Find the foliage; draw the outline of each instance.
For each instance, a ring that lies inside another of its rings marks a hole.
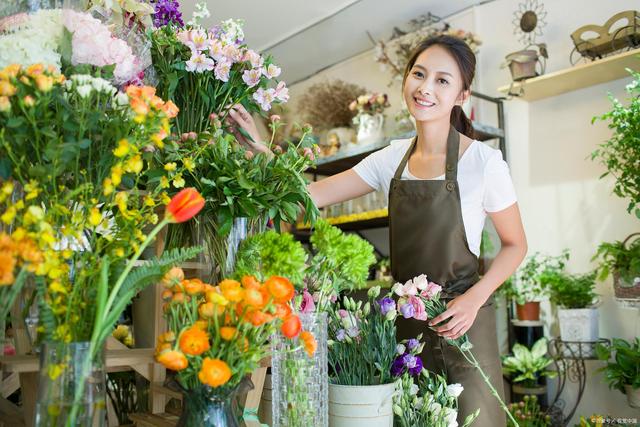
[[[520,267],[498,290],[509,299],[514,298],[516,303],[521,305],[527,302],[540,301],[549,294],[548,286],[540,280],[542,273],[549,274],[555,272],[561,272],[564,268],[569,256],[568,250],[565,250],[560,256],[547,256],[536,253],[528,258],[525,264]]]
[[[538,385],[539,378],[543,376],[551,377],[555,377],[558,373],[546,369],[553,361],[551,358],[545,357],[547,350],[547,340],[541,337],[533,346],[530,350],[522,344],[516,343],[512,350],[513,356],[502,356],[502,363],[503,373],[511,378],[514,383],[522,383],[526,387],[534,387]]]
[[[628,283],[633,284],[635,278],[640,277],[640,237],[636,237],[626,244],[624,241],[616,241],[612,243],[604,242],[600,244],[592,261],[599,259],[600,263],[598,270],[598,280],[603,281],[611,273],[619,275],[621,279]]]
[[[532,395],[530,396],[524,396],[523,401],[509,404],[509,410],[512,415],[517,421],[516,425],[512,420],[508,420],[508,427],[551,427],[551,417],[544,414],[540,406],[537,396]]]
[[[608,363],[606,365],[598,370],[604,373],[605,379],[610,388],[626,393],[624,386],[629,384],[634,389],[640,388],[640,338],[637,337],[631,342],[618,338],[613,338],[611,346],[607,346],[600,344],[595,348],[599,359]],[[613,360],[609,359],[613,356]]]
[[[601,116],[592,118],[592,123],[598,120],[605,120],[609,122],[608,127],[613,130],[613,135],[609,140],[599,146],[591,155],[592,160],[598,160],[608,169],[600,178],[610,175],[615,179],[613,192],[618,196],[630,200],[626,211],[630,213],[635,211],[636,216],[640,219],[640,175],[638,171],[640,160],[640,140],[637,136],[640,132],[640,72],[627,69],[633,78],[632,82],[625,87],[629,97],[629,104],[625,106],[610,94],[609,98],[612,103],[612,109]]]
[[[570,274],[559,271],[546,271],[541,274],[540,279],[541,283],[549,288],[550,292],[550,300],[563,308],[574,309],[586,308],[590,306],[594,303],[597,296],[595,292],[595,284],[596,272],[581,274]]]

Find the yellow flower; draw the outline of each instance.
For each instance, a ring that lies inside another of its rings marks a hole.
[[[66,249],[62,251],[62,255],[65,260],[66,260],[70,259],[73,254],[73,251],[69,249]]]
[[[115,199],[117,205],[119,209],[123,214],[127,212],[127,206],[128,196],[126,192],[122,191],[116,194]]]
[[[65,365],[63,364],[50,364],[48,368],[48,375],[51,380],[55,380],[63,373],[65,369]]]
[[[33,77],[40,75],[44,72],[44,65],[41,63],[37,63],[31,65],[26,68],[25,73],[30,76]]]
[[[153,134],[150,138],[155,145],[159,148],[162,149],[164,146],[163,138],[163,134],[159,133]]]
[[[151,224],[155,225],[158,223],[159,219],[158,215],[154,213],[148,216],[148,220]]]
[[[210,302],[214,304],[222,306],[226,306],[229,302],[223,295],[214,290],[211,290],[206,292],[206,298],[207,302]]]
[[[40,191],[38,187],[38,182],[34,180],[32,180],[27,184],[25,186],[25,192],[27,192],[26,197],[25,195],[25,200],[31,200],[35,198],[39,195]]]
[[[0,96],[0,112],[9,112],[11,109],[11,104],[9,98],[6,96]],[[0,84],[2,83],[1,81]]]
[[[7,81],[0,81],[0,95],[3,96],[13,96],[16,92],[17,91],[16,87],[9,82]]]
[[[166,176],[162,176],[160,182],[160,188],[169,188],[170,186],[170,184],[168,179]]]
[[[156,204],[153,198],[147,195],[144,200],[144,204],[149,207],[154,207]]]
[[[30,107],[34,106],[35,104],[35,100],[32,96],[28,95],[27,95],[23,98],[23,102],[25,106]]]
[[[185,168],[189,171],[193,171],[193,170],[195,167],[194,161],[189,157],[186,157],[182,159],[182,162]]]
[[[11,64],[7,66],[2,70],[0,70],[0,79],[3,80],[9,80],[10,78],[14,78],[17,76],[21,69],[21,65],[19,64]]]
[[[52,292],[56,293],[67,294],[67,290],[59,281],[55,280],[54,279],[49,286],[49,290]]]
[[[120,247],[121,248],[117,248],[114,252],[116,256],[121,258],[125,256],[125,254],[124,249]]]
[[[139,124],[140,124],[144,123],[145,119],[145,116],[139,114],[134,117],[134,121]]]
[[[142,170],[144,165],[142,159],[140,155],[136,155],[128,161],[125,166],[125,170],[130,173],[132,173],[139,174]]]
[[[104,196],[109,196],[114,190],[114,186],[111,179],[110,178],[106,178],[103,182],[103,192]]]
[[[181,174],[177,174],[173,181],[174,188],[180,188],[184,187],[185,183],[185,181]]]
[[[102,215],[97,207],[93,207],[90,212],[89,219],[90,224],[94,226],[98,226],[101,223],[102,219]]]
[[[25,229],[21,227],[17,227],[13,232],[12,234],[12,238],[17,241],[20,241],[24,239],[25,236],[26,238],[26,231]]]
[[[161,195],[161,200],[164,205],[168,205],[170,203],[171,199],[166,192],[163,192]]]
[[[28,207],[23,219],[24,223],[27,225],[32,224],[36,224],[44,219],[44,210],[38,206],[32,205]]]
[[[16,214],[16,210],[14,206],[10,206],[0,217],[1,220],[6,224],[11,224],[14,219]]]
[[[164,169],[167,171],[175,171],[177,166],[175,162],[171,162],[164,165]]]
[[[118,146],[117,148],[113,150],[113,154],[117,157],[121,158],[122,157],[129,153],[130,149],[130,147],[129,143],[127,139],[122,139],[118,142]]]
[[[121,164],[117,164],[111,168],[111,180],[114,186],[116,186],[120,185],[122,177],[123,172]]]
[[[47,92],[51,90],[53,85],[53,78],[49,76],[45,75],[37,75],[35,78],[36,85],[39,90],[43,92]]]

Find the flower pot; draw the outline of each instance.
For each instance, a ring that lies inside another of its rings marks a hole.
[[[348,386],[329,384],[329,427],[393,427],[393,397],[395,390],[395,383],[386,384],[369,386]]]
[[[512,392],[516,394],[524,396],[525,395],[545,395],[547,391],[547,385],[539,385],[534,387],[530,387],[524,386],[517,384],[512,384]]]
[[[361,114],[356,117],[358,125],[357,140],[358,143],[369,143],[381,140],[384,136],[383,132],[384,118],[383,114],[376,114],[372,115],[368,114]]]
[[[640,300],[640,277],[636,277],[632,279],[626,279],[620,276],[620,274],[614,271],[613,275],[613,279],[614,293],[616,298],[627,299]]]
[[[271,374],[267,374],[265,378],[260,404],[259,403],[258,417],[261,423],[266,424],[270,426],[273,424],[272,417],[272,378]]]
[[[594,357],[594,347],[591,345],[581,345],[580,342],[585,342],[592,343],[598,340],[599,336],[599,313],[596,307],[591,308],[577,309],[566,309],[558,308],[558,314],[561,340],[570,343],[565,345],[564,357],[577,357],[582,358]]]
[[[516,304],[516,315],[519,320],[528,321],[538,321],[540,318],[540,302],[534,301],[536,302],[530,301],[522,305],[520,304]]]
[[[182,412],[176,427],[240,427],[238,422],[240,415],[236,398],[240,386],[228,387],[223,386],[214,388],[204,385],[195,389],[183,391],[183,405]]]
[[[35,426],[57,427],[66,426],[100,427],[105,426],[106,408],[104,356],[104,352],[100,351],[95,359],[91,360],[89,342],[64,343],[54,342],[48,342],[42,345],[40,356],[40,364],[38,390],[35,421]]]
[[[625,390],[625,394],[627,395],[627,399],[629,406],[636,408],[640,408],[640,388],[632,389],[634,388],[630,385],[626,385],[624,386]]]
[[[317,348],[312,357],[305,351],[299,338],[291,340],[278,333],[272,337],[272,364],[271,368],[272,402],[272,417],[274,426],[301,427],[326,427],[328,423],[328,407],[327,316],[325,312],[319,313],[303,313],[299,315],[303,330],[311,332],[316,340]]]

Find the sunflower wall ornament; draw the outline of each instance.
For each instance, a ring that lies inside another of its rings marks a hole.
[[[542,35],[542,29],[548,24],[545,20],[547,13],[544,8],[544,5],[537,0],[526,0],[518,5],[518,9],[514,13],[514,17],[512,22],[514,26],[514,33],[520,42],[527,46],[534,44],[537,37]]]

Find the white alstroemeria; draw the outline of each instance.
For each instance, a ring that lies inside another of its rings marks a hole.
[[[201,73],[205,71],[209,71],[213,70],[215,65],[214,60],[208,57],[201,53],[194,53],[188,61],[186,61],[186,71],[192,72]]]
[[[447,393],[451,396],[456,398],[460,396],[460,395],[464,389],[462,385],[458,383],[453,383],[455,384],[449,384],[446,389]]]

